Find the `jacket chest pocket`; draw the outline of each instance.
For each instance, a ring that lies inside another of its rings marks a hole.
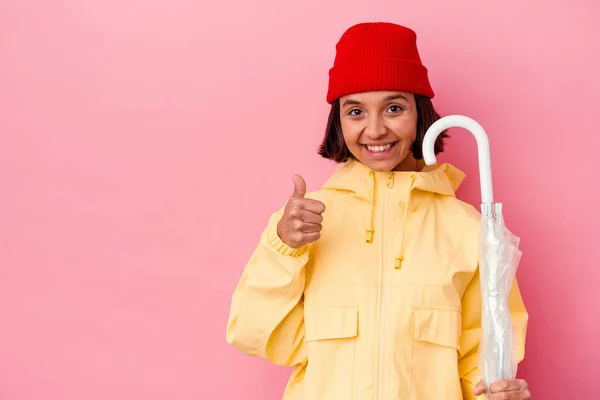
[[[324,399],[349,400],[353,398],[353,386],[355,363],[355,354],[356,340],[358,333],[358,306],[341,306],[319,305],[314,304],[305,306],[305,339],[307,347],[308,360],[305,377],[305,399],[317,400]]]
[[[410,382],[410,398],[414,400],[433,399],[437,398],[456,399],[462,398],[458,368],[459,343],[462,326],[460,309],[451,307],[418,307],[413,310],[413,331]]]

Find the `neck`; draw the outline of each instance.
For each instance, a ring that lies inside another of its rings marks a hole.
[[[392,170],[397,171],[417,171],[419,170],[416,159],[414,157],[411,152]]]

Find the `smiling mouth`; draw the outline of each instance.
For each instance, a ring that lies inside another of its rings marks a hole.
[[[398,141],[394,142],[383,145],[369,145],[363,144],[362,146],[372,153],[383,153],[390,150],[395,147],[398,143]]]

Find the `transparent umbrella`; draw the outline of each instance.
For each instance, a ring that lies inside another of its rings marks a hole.
[[[458,115],[451,115],[437,120],[426,132],[423,142],[424,161],[428,166],[435,163],[434,143],[441,132],[448,128],[457,127],[466,129],[474,135],[477,141],[482,203],[481,207],[480,262],[479,266],[482,298],[482,333],[479,351],[480,368],[486,387],[495,381],[515,378],[517,371],[512,321],[508,303],[509,295],[522,253],[519,247],[519,238],[509,231],[505,224],[502,211],[502,203],[494,203],[493,194],[489,141],[487,135],[481,125],[471,118]]]

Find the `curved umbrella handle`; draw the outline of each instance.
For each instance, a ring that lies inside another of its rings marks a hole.
[[[451,115],[443,117],[432,124],[425,134],[423,141],[422,148],[425,164],[430,165],[436,163],[436,158],[434,150],[434,145],[437,138],[444,130],[454,127],[459,127],[469,130],[476,138],[478,148],[479,170],[480,176],[482,204],[489,204],[493,203],[493,192],[489,141],[486,133],[480,124],[468,117],[459,115]]]

